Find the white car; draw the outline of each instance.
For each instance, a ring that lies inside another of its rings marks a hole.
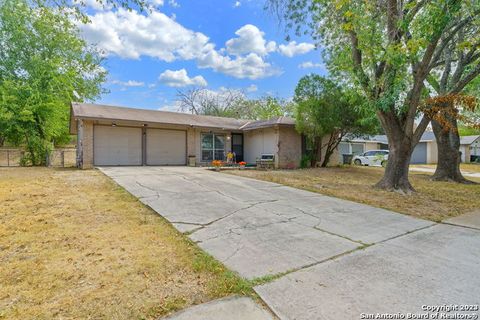
[[[376,166],[381,166],[385,167],[387,163],[389,151],[387,150],[371,150],[362,154],[354,156],[352,160],[352,161],[355,165]]]

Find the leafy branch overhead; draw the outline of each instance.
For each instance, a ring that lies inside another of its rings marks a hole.
[[[457,127],[453,125],[449,119],[453,118],[467,124],[473,128],[480,128],[480,124],[473,119],[465,115],[465,113],[474,112],[478,105],[478,98],[471,96],[456,94],[450,94],[448,95],[438,96],[426,99],[424,105],[421,109],[428,117],[440,124],[443,131],[447,132],[454,131],[458,131]]]

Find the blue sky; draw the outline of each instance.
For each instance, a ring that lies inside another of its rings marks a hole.
[[[106,58],[104,66],[109,72],[108,81],[105,86],[110,92],[97,101],[101,103],[152,109],[176,110],[177,91],[197,87],[217,92],[225,88],[241,90],[251,98],[269,94],[285,98],[291,97],[296,84],[303,75],[313,73],[326,74],[319,51],[314,48],[312,38],[293,36],[286,42],[284,30],[270,13],[263,10],[263,1],[247,0],[207,0],[203,1],[183,0],[150,0],[151,8],[145,12],[119,10],[99,7],[94,0],[88,0],[91,23],[81,26],[82,35],[88,42],[96,45],[104,51]]]

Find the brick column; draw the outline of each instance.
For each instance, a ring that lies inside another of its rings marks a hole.
[[[82,155],[82,160],[81,169],[89,169],[93,168],[93,122],[91,121],[85,120],[81,122],[82,130],[82,137],[80,137],[81,141],[79,141],[79,146],[81,143]]]

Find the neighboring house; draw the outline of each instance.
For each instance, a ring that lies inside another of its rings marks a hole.
[[[369,136],[355,137],[345,136],[342,141],[339,145],[338,149],[340,154],[347,154],[358,155],[362,154],[367,151],[374,150],[388,150],[388,143],[386,135],[375,135],[373,136]]]
[[[351,138],[347,137],[339,144],[339,154],[349,154],[358,155],[370,150],[379,150],[388,149],[388,143],[386,135],[377,135],[375,136],[369,136],[358,138]],[[417,145],[414,150],[411,161],[412,164],[433,164],[437,163],[438,155],[438,150],[434,133],[430,131],[426,131]],[[480,161],[475,159],[480,159],[480,135],[475,135],[471,136],[464,136],[460,137],[460,152],[462,152],[461,161],[468,163],[474,161]]]
[[[358,138],[352,138],[346,137],[343,142],[339,146],[339,150],[340,154],[350,154],[357,155],[370,150],[379,150],[388,149],[388,141],[386,135],[377,135],[373,136],[369,136]],[[411,159],[411,163],[414,164],[437,163],[437,147],[434,133],[427,131],[422,136],[420,141],[414,149]]]
[[[237,162],[242,161],[253,164],[263,154],[274,154],[276,168],[298,167],[302,154],[302,137],[295,129],[295,123],[292,118],[280,117],[268,120],[255,121],[171,112],[79,103],[71,103],[70,133],[77,134],[77,165],[82,168],[90,168],[94,166],[141,165],[186,165],[193,157],[196,165],[205,165],[216,159],[224,160],[226,152],[235,151]]]
[[[462,154],[462,162],[475,162],[480,161],[480,135],[472,135],[470,136],[464,136],[460,137],[460,150]]]

